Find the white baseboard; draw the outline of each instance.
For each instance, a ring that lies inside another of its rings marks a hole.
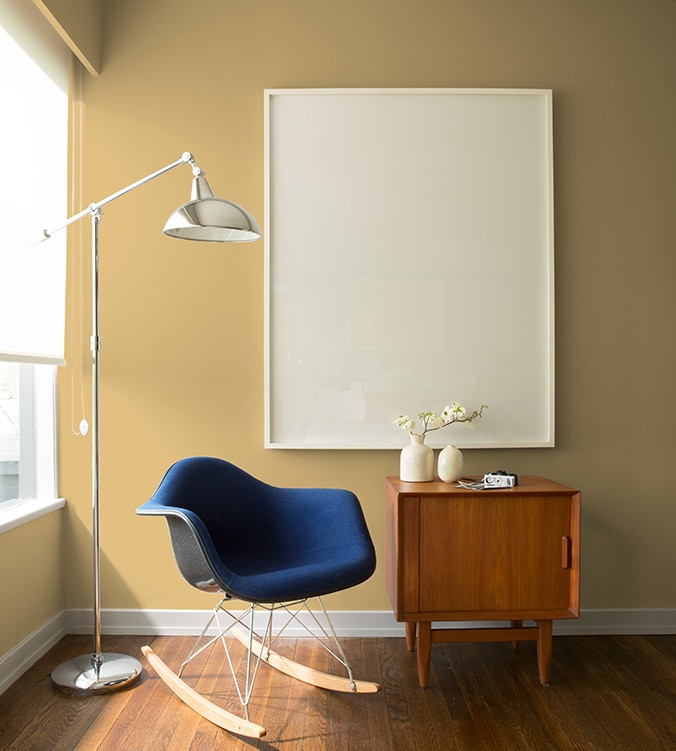
[[[611,635],[634,634],[639,635],[662,634],[676,634],[676,609],[665,609],[630,609],[616,610],[608,609],[582,610],[579,619],[563,620],[554,621],[554,634],[565,635]]]
[[[199,635],[213,612],[202,610],[110,610],[103,610],[101,616],[102,634],[148,635]],[[334,628],[338,636],[344,637],[404,636],[404,625],[396,622],[392,613],[387,611],[332,611],[329,613]],[[91,613],[85,610],[71,610],[66,612],[67,633],[90,633],[92,618]],[[303,636],[304,632],[301,626],[292,624],[285,629],[284,634],[292,637]],[[254,623],[255,629],[262,630],[267,616],[265,611],[257,611]],[[241,609],[233,608],[231,612],[238,618],[247,614]],[[278,619],[281,625],[284,616],[279,614]],[[212,627],[208,633],[216,633],[216,629]]]
[[[676,609],[637,609],[607,610],[583,610],[579,619],[554,621],[554,635],[676,634]],[[70,609],[58,613],[9,652],[0,657],[0,694],[5,690],[66,634],[88,634],[93,632],[93,617],[91,609]],[[212,611],[193,610],[104,609],[101,614],[102,634],[119,635],[199,635]],[[330,615],[337,634],[342,637],[403,637],[405,625],[396,622],[390,611],[332,611]],[[299,636],[303,633],[299,626],[285,631],[288,636]],[[497,622],[481,622],[470,624],[476,626],[495,626]],[[470,625],[457,622],[438,626],[459,627]]]
[[[554,633],[560,635],[676,634],[676,609],[633,609],[629,610],[584,610],[579,619],[554,620]],[[104,609],[101,616],[102,633],[136,635],[195,635],[200,634],[212,611],[200,610],[126,610]],[[330,615],[337,634],[343,637],[399,637],[404,635],[404,623],[397,623],[391,611],[331,611]],[[73,609],[65,612],[66,633],[90,633],[92,629],[92,615],[90,611]],[[289,636],[299,636],[303,633],[300,627],[285,630]],[[470,624],[455,622],[436,625],[461,628]],[[472,626],[495,626],[497,622],[475,622]],[[239,614],[242,610],[232,610]]]
[[[0,658],[0,695],[67,633],[65,614],[62,610],[50,619],[11,650]]]

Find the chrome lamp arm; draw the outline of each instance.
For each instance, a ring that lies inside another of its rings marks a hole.
[[[51,230],[45,229],[43,231],[44,239],[48,239],[56,233],[88,215],[93,215],[100,212],[101,208],[107,204],[145,184],[180,165],[190,163],[193,167],[193,175],[204,174],[196,164],[193,155],[189,152],[184,152],[181,158],[150,174],[119,190],[107,197],[97,202],[92,203],[85,209],[67,219],[63,224]]]

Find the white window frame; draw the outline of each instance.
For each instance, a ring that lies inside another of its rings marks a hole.
[[[20,452],[19,461],[19,498],[0,503],[0,534],[64,506],[65,500],[56,496],[58,486],[56,440],[56,368],[52,366],[21,363],[19,367]]]
[[[35,379],[34,366],[22,362],[19,367],[19,500],[24,500],[36,497],[36,489],[35,442],[40,432],[35,423],[36,416],[35,401]]]

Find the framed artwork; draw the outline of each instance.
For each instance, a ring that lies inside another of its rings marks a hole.
[[[453,443],[462,448],[542,447],[554,445],[554,292],[552,94],[548,89],[286,89],[265,91],[265,446],[269,448],[344,449],[399,449],[408,439],[392,422],[398,415],[440,410],[455,400],[470,410],[488,404],[481,420],[431,433],[426,442],[433,447]]]

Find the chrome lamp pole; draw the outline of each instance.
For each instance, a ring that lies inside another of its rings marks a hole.
[[[55,668],[50,676],[56,686],[74,693],[88,695],[102,693],[126,687],[134,682],[143,670],[140,662],[132,657],[120,653],[101,653],[101,608],[99,466],[99,356],[100,350],[99,317],[99,228],[103,206],[182,164],[191,164],[193,175],[191,200],[177,209],[165,224],[164,233],[172,237],[197,241],[228,242],[247,242],[260,239],[261,232],[253,216],[242,207],[232,202],[215,197],[202,170],[198,167],[192,154],[186,151],[178,160],[116,192],[66,220],[64,224],[52,230],[44,230],[44,239],[87,216],[91,216],[92,230],[92,403],[91,425],[92,437],[92,511],[94,614],[93,653],[71,659]],[[82,430],[85,434],[89,427],[83,419]]]

